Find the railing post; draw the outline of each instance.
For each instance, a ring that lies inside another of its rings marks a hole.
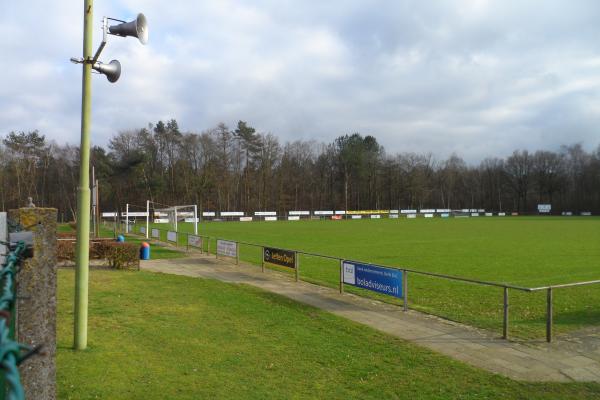
[[[547,309],[546,332],[546,339],[549,344],[552,340],[552,336],[553,314],[553,300],[552,287],[547,288]]]
[[[403,278],[402,282],[403,288],[403,311],[408,311],[408,272],[405,268],[403,271]]]
[[[298,282],[299,280],[299,257],[297,252],[295,252],[295,281]]]
[[[262,249],[261,253],[261,270],[264,274],[265,270],[264,255],[264,246],[260,248]]]
[[[339,281],[339,289],[340,293],[344,293],[344,280],[343,282],[344,270],[343,261],[341,258],[340,260]]]
[[[503,291],[503,339],[508,339],[509,323],[509,294],[508,292],[509,288],[504,286]]]
[[[236,242],[236,265],[239,265],[240,251],[240,249],[239,242]]]
[[[207,256],[210,256],[210,237],[207,237],[207,250],[206,252]]]

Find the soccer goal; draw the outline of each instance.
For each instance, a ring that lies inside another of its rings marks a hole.
[[[148,200],[147,205],[146,236],[148,237],[149,227],[151,216],[153,223],[167,223],[171,229],[178,232],[178,223],[183,222],[192,223],[194,228],[194,234],[198,234],[198,224],[197,205],[167,205]]]

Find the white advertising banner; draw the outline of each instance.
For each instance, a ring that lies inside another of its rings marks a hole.
[[[288,215],[301,216],[301,215],[305,216],[309,216],[310,215],[310,211],[289,211]]]
[[[102,216],[103,218],[114,217],[116,216],[116,212],[102,212]]]
[[[362,219],[362,215],[353,215],[352,214],[351,219]]]
[[[397,214],[390,214],[389,217],[391,219],[398,219],[399,217],[399,215]]]
[[[414,219],[418,216],[415,214],[408,214],[407,213],[406,218],[410,219]]]
[[[278,214],[274,211],[260,211],[258,212],[254,212],[254,215],[257,216],[275,216]]]
[[[505,212],[499,212],[498,215],[499,216],[503,217],[507,215],[506,214]]]
[[[173,242],[177,242],[177,232],[173,231],[168,231],[167,234],[167,241]]]
[[[437,211],[434,209],[422,209],[421,208],[420,213],[425,214],[429,214],[434,213]]]
[[[235,242],[217,239],[217,255],[225,256],[230,257],[237,257],[237,243]]]
[[[190,223],[199,222],[199,219],[197,218],[186,218],[185,217],[184,222]]]
[[[251,222],[253,219],[253,217],[240,217],[239,220],[241,222]]]
[[[370,215],[370,218],[373,219],[380,219],[381,217],[381,215],[376,214],[374,215]]]
[[[471,215],[471,217],[478,217],[479,215],[479,213],[477,212],[472,212]]]
[[[539,214],[540,213],[550,213],[551,211],[551,204],[538,204],[537,206]]]
[[[244,212],[220,212],[220,216],[223,217],[237,217],[244,216]]]
[[[583,216],[591,216],[592,214],[591,212],[587,211],[583,212],[581,212],[580,215]]]
[[[300,216],[296,215],[297,216],[291,216],[293,215],[287,217],[288,221],[298,221],[300,220]]]
[[[346,213],[346,211],[344,211],[338,210],[340,211],[335,211],[335,214],[338,215],[345,215]]]
[[[389,213],[392,214],[399,214],[399,210],[389,210]]]
[[[158,219],[154,219],[154,223],[164,224],[165,223],[169,223],[169,219],[164,219],[160,218]]]
[[[314,211],[314,215],[334,215],[334,211]]]
[[[277,217],[275,216],[267,216],[263,219],[266,221],[277,221]]]
[[[205,217],[214,217],[216,216],[216,212],[202,212],[202,216]]]
[[[158,229],[153,228],[151,231],[151,237],[154,238],[159,239],[160,237],[160,233]]]
[[[485,213],[486,218],[487,217],[489,217],[493,216],[493,213]]]
[[[424,217],[427,218],[433,218],[434,216],[434,214],[432,213],[428,213],[424,214]]]
[[[192,235],[188,235],[188,239],[187,241],[189,246],[195,247],[202,248],[202,239],[200,236]]]
[[[400,211],[402,215],[403,214],[416,214],[417,212],[417,210],[413,209],[405,209]]]
[[[122,213],[122,216],[128,215],[130,218],[133,217],[145,217],[149,214],[146,212],[130,212],[128,213]]]

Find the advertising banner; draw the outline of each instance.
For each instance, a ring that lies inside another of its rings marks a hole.
[[[173,231],[168,231],[167,234],[167,241],[173,242],[177,242],[177,232]]]
[[[391,219],[398,219],[399,217],[399,215],[397,214],[390,214],[389,217]]]
[[[244,212],[220,212],[220,216],[223,217],[235,217],[244,216]]]
[[[288,215],[295,215],[299,216],[301,215],[308,216],[310,215],[310,211],[289,211]]]
[[[146,227],[140,227],[140,233],[145,235],[146,233]]]
[[[263,258],[264,262],[265,262],[291,268],[295,268],[296,254],[294,251],[291,251],[274,248],[264,247]]]
[[[239,220],[241,222],[251,222],[253,219],[253,217],[240,217]]]
[[[188,235],[188,239],[187,241],[189,246],[195,247],[202,248],[202,239],[200,236],[192,235]]]
[[[343,282],[350,285],[400,298],[403,298],[402,289],[402,271],[395,269],[388,268],[372,265],[357,263],[349,261],[343,261]]]
[[[278,214],[274,211],[257,211],[259,212],[254,212],[254,215],[257,216],[275,216]]]
[[[277,217],[275,216],[267,216],[263,219],[266,221],[277,221]]]
[[[237,257],[237,243],[235,242],[217,239],[217,255],[225,256],[230,257]]]
[[[379,219],[382,217],[378,214],[374,214],[376,215],[370,215],[370,218],[373,219]]]
[[[160,237],[160,233],[158,229],[153,228],[151,231],[151,235],[153,239],[154,238],[159,239]]]
[[[333,215],[334,213],[334,211],[314,211],[313,215]]]
[[[361,215],[380,214],[389,214],[391,210],[354,210],[350,211],[347,211],[347,214],[352,215]]]
[[[216,216],[216,212],[202,212],[202,216],[207,217],[214,217]]]
[[[417,215],[415,214],[408,214],[407,213],[406,218],[411,219],[416,219]]]
[[[551,211],[551,204],[538,204],[537,206],[539,214],[540,213],[550,213]]]
[[[362,215],[353,215],[352,214],[351,219],[362,219]]]
[[[298,221],[300,220],[300,216],[297,215],[295,216],[292,215],[287,217],[288,221]]]

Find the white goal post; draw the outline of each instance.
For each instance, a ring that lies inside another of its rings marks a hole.
[[[146,237],[148,238],[150,223],[150,217],[152,214],[160,216],[167,216],[169,222],[175,231],[178,231],[178,222],[181,218],[185,221],[193,222],[194,230],[194,234],[198,235],[198,220],[197,205],[180,205],[168,206],[147,200],[146,205],[147,210],[146,221]],[[155,205],[160,205],[160,208],[153,206]]]

